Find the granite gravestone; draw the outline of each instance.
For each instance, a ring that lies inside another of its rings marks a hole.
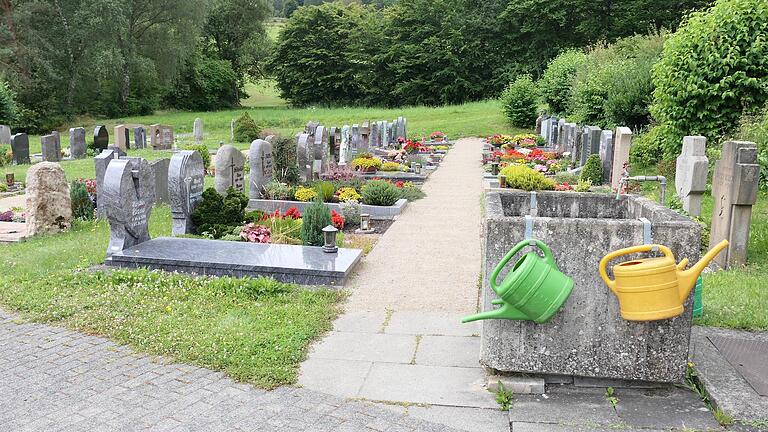
[[[100,125],[95,127],[94,131],[93,142],[94,148],[96,151],[105,150],[109,145],[109,135],[106,126]]]
[[[548,139],[549,135],[549,127],[551,123],[548,121],[550,117],[544,117],[546,118],[542,119],[540,135],[545,141]]]
[[[222,195],[226,195],[228,188],[232,187],[238,191],[244,192],[244,166],[246,159],[240,150],[230,145],[223,145],[218,150],[215,157],[215,179],[214,186],[217,192]]]
[[[334,126],[329,129],[329,150],[331,157],[331,161],[337,162],[337,157],[338,153],[337,148],[338,143],[337,138],[338,128]]]
[[[168,173],[170,162],[170,158],[162,158],[150,162],[155,181],[155,203],[169,204],[168,179]]]
[[[12,162],[14,165],[25,164],[30,164],[29,142],[28,135],[24,133],[17,133],[12,136],[11,139]]]
[[[167,125],[153,124],[155,125],[150,125],[150,144],[154,150],[168,150],[173,148],[174,142],[174,136],[172,127]]]
[[[97,217],[102,218],[106,217],[106,208],[103,204],[103,196],[104,178],[108,166],[111,161],[118,158],[119,156],[117,152],[111,149],[107,149],[101,151],[94,159],[96,179],[97,197]]]
[[[86,130],[82,127],[76,128],[69,128],[70,144],[70,154],[73,159],[79,159],[85,157],[87,148],[86,147]]]
[[[257,139],[252,142],[249,151],[250,173],[250,184],[249,195],[251,199],[258,199],[264,197],[264,186],[272,180],[273,173],[272,146],[268,141]],[[319,130],[323,126],[316,128]]]
[[[341,136],[339,164],[341,165],[345,165],[351,161],[349,148],[350,144],[350,128],[348,125],[344,125],[341,130]]]
[[[114,127],[115,140],[115,144],[121,151],[125,152],[131,147],[129,146],[130,140],[129,129],[124,125],[119,125]]]
[[[561,118],[558,122],[557,130],[558,130],[556,143],[554,144],[556,153],[561,153],[565,151],[565,126],[567,122],[565,118]]]
[[[572,157],[576,154],[577,136],[577,131],[578,129],[576,123],[567,123],[565,129],[566,129],[565,146],[565,151],[570,152]]]
[[[706,192],[707,187],[708,167],[708,159],[705,154],[706,148],[706,138],[702,136],[685,136],[683,139],[682,153],[676,158],[676,163],[675,186],[678,198],[680,199],[684,210],[693,216],[700,216],[701,212],[701,201],[703,193]]]
[[[361,141],[360,128],[358,124],[353,124],[350,131],[349,152],[349,159],[355,159],[360,151]]]
[[[313,137],[315,133],[315,129],[319,126],[319,122],[311,121],[309,121],[305,127],[304,133],[305,133]]]
[[[309,140],[309,135],[305,133],[301,133],[296,136],[297,144],[297,162],[299,169],[301,181],[306,182],[312,180],[312,170],[311,147]]]
[[[155,179],[152,169],[146,160],[141,158],[114,159],[109,163],[104,177],[103,200],[106,216],[110,225],[110,239],[107,251],[107,258],[111,255],[150,240],[149,230],[148,226],[150,213],[155,202]]]
[[[386,121],[379,121],[379,135],[380,133],[379,142],[379,147],[387,147],[388,144],[387,139],[387,134]]]
[[[316,130],[314,146],[315,150],[315,160],[321,160],[321,171],[316,173],[319,175],[330,167],[330,155],[329,134],[327,129],[325,126],[319,125]],[[320,156],[318,159],[318,151]]]
[[[551,147],[555,145],[557,141],[558,137],[558,130],[559,120],[553,117],[548,119],[547,118],[548,126],[548,135],[546,139],[547,146]]]
[[[371,126],[369,121],[363,121],[360,131],[361,136],[360,149],[359,147],[360,152],[367,152],[370,145]]]
[[[542,130],[544,118],[545,118],[543,114],[542,114],[537,117],[537,118],[535,122],[535,134],[542,136]]]
[[[172,216],[172,236],[192,234],[195,229],[189,216],[202,199],[204,184],[204,168],[202,158],[198,152],[186,150],[175,153],[171,158],[168,173],[168,183],[169,197]]]
[[[203,126],[202,121],[199,117],[194,120],[193,129],[193,134],[194,140],[196,144],[199,144],[203,142]]]
[[[613,131],[607,130],[602,130],[600,137],[600,147],[599,152],[602,163],[603,171],[603,184],[607,184],[611,183],[611,178],[613,158]]]
[[[757,147],[755,143],[742,141],[729,141],[724,143],[720,159],[715,164],[712,195],[715,205],[714,205],[710,237],[710,248],[723,240],[728,240],[730,244],[727,249],[715,257],[714,262],[725,269],[746,264],[752,206],[756,202],[759,180],[760,167],[757,161]]]
[[[405,125],[405,121],[403,117],[398,117],[397,122],[397,137],[401,137],[405,139],[406,138]]]
[[[5,125],[0,125],[0,145],[9,145],[11,142],[11,130],[9,126]]]
[[[381,135],[379,131],[379,122],[372,122],[371,126],[369,142],[369,148],[379,148],[380,146]]]
[[[403,138],[407,139],[407,118],[403,117],[402,120],[402,134]]]
[[[614,153],[612,166],[611,183],[612,189],[617,190],[622,177],[623,165],[629,161],[629,156],[632,138],[632,131],[626,127],[617,127],[614,136]]]
[[[594,126],[588,126],[584,128],[582,139],[582,144],[580,157],[581,165],[583,166],[590,155],[599,154],[600,148],[600,143],[601,129]]]
[[[146,137],[147,131],[143,126],[133,127],[134,135],[134,147],[137,149],[142,149],[146,148]]]
[[[52,162],[57,162],[61,160],[61,155],[60,142],[58,134],[53,134],[41,136],[41,147],[42,157],[43,161]]]

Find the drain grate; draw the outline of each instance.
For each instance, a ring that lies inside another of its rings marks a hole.
[[[717,336],[708,336],[709,339],[717,349],[760,396],[768,396],[768,342],[750,339],[734,338],[728,338]]]

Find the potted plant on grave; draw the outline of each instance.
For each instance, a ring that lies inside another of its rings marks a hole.
[[[424,146],[423,146],[421,142],[417,141],[407,140],[404,145],[403,148],[407,154],[413,154],[421,151],[425,151],[428,149]]]
[[[436,131],[430,134],[430,139],[435,142],[442,142],[445,138],[445,134],[441,131]]]

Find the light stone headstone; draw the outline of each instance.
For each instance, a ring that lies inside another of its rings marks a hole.
[[[380,133],[380,139],[379,146],[382,147],[387,147],[389,143],[388,141],[387,128],[387,122],[385,121],[380,121],[379,129]]]
[[[26,227],[28,235],[57,232],[69,229],[72,213],[70,191],[64,171],[58,162],[43,162],[32,165],[26,173],[25,208],[26,214]]]
[[[168,171],[170,163],[170,158],[161,158],[150,162],[150,166],[152,170],[155,180],[155,203],[169,204],[168,177]]]
[[[370,135],[369,142],[369,148],[376,148],[380,147],[381,135],[379,131],[379,122],[373,122],[371,125]]]
[[[701,212],[701,203],[702,195],[707,189],[708,165],[708,159],[705,154],[706,150],[706,138],[702,136],[684,136],[683,141],[682,151],[676,160],[675,186],[678,198],[680,199],[684,210],[693,216],[700,216]]]
[[[168,173],[168,181],[169,197],[172,216],[172,232],[174,236],[194,233],[194,226],[189,216],[202,199],[204,184],[204,168],[202,158],[198,152],[186,150],[175,153],[171,158]]]
[[[134,135],[134,148],[138,149],[142,149],[146,148],[146,141],[147,131],[143,126],[133,127]]]
[[[149,126],[150,140],[150,144],[154,150],[168,150],[173,148],[174,142],[174,136],[172,127],[167,125],[154,124]]]
[[[341,165],[345,165],[351,161],[350,154],[350,127],[347,125],[343,125],[341,132],[341,136],[339,164]]]
[[[114,127],[115,141],[115,145],[123,151],[125,152],[129,147],[130,138],[129,135],[129,129],[124,125],[119,125]]]
[[[576,154],[577,150],[577,134],[578,128],[575,123],[566,123],[566,136],[565,151],[570,152],[572,156]]]
[[[252,142],[249,151],[250,175],[250,184],[249,195],[251,199],[258,199],[264,197],[264,186],[273,180],[273,166],[272,145],[268,141],[257,139]]]
[[[244,167],[246,159],[240,150],[231,145],[223,145],[217,151],[215,158],[215,177],[214,186],[217,192],[222,195],[226,195],[228,188],[232,187],[240,192],[244,192]]]
[[[398,117],[397,122],[397,137],[407,138],[405,136],[405,131],[404,118],[402,117]]]
[[[12,162],[14,165],[25,164],[30,164],[29,140],[27,134],[23,133],[16,133],[11,138]]]
[[[403,117],[402,120],[402,136],[407,139],[408,134],[407,133],[407,118]]]
[[[193,134],[194,140],[196,144],[199,144],[203,142],[203,124],[201,119],[197,117],[194,121],[193,128]]]
[[[9,126],[5,125],[0,125],[0,145],[9,145],[11,142],[11,130]]]
[[[613,158],[613,131],[607,130],[602,130],[600,137],[600,147],[599,152],[602,163],[603,171],[603,184],[607,184],[611,183],[611,179]]]
[[[557,131],[557,139],[555,145],[555,150],[557,153],[561,153],[565,151],[565,126],[567,122],[565,118],[561,118],[558,122]]]
[[[361,136],[360,149],[361,152],[367,152],[369,147],[370,147],[371,125],[369,121],[366,121],[362,123],[360,131]]]
[[[311,181],[312,177],[312,169],[311,146],[309,139],[309,135],[306,133],[301,133],[296,136],[297,144],[297,162],[300,174],[301,181],[304,182]]]
[[[86,145],[86,132],[85,128],[81,127],[75,128],[69,128],[70,144],[70,154],[73,159],[79,159],[85,157],[87,148]]]
[[[539,135],[546,140],[548,139],[549,135],[549,128],[550,124],[549,119],[550,118],[546,117],[542,119],[541,126],[541,130]]]
[[[611,185],[613,190],[617,190],[621,179],[624,164],[629,161],[629,156],[632,139],[632,131],[627,127],[617,127],[614,136],[614,151],[611,178]]]
[[[543,136],[542,133],[543,122],[545,118],[543,114],[538,116],[535,122],[535,134],[540,135],[538,136]]]
[[[97,194],[97,217],[102,218],[106,217],[106,208],[103,204],[104,177],[108,166],[111,161],[120,157],[116,151],[109,149],[104,149],[94,159]]]
[[[594,154],[599,154],[600,148],[600,143],[601,129],[594,126],[586,126],[583,131],[581,152],[580,156],[581,166],[585,165],[587,159]]]
[[[42,157],[43,161],[52,162],[57,162],[61,160],[61,153],[59,135],[51,133],[53,134],[41,136],[41,141]]]
[[[327,170],[330,166],[331,160],[330,143],[329,130],[324,126],[321,125],[316,128],[314,145],[315,151],[315,160],[321,160],[321,170],[318,175]],[[319,157],[317,157],[319,151]]]
[[[356,158],[360,151],[361,143],[361,139],[360,128],[358,124],[353,124],[350,133],[349,157],[352,159]]]
[[[94,128],[94,134],[93,141],[95,151],[105,150],[109,145],[109,134],[106,126],[100,125]]]
[[[752,208],[757,199],[760,167],[757,160],[757,147],[755,143],[743,141],[728,141],[723,144],[721,159],[716,162],[712,181],[713,185],[712,194],[714,205],[710,236],[710,249],[724,239],[729,241],[729,247],[715,258],[714,262],[724,269],[745,265],[747,261],[747,254]]]
[[[548,125],[547,128],[548,136],[545,138],[547,146],[550,147],[555,146],[558,138],[558,128],[559,120],[556,118],[552,117],[547,120]]]
[[[110,239],[107,251],[107,257],[131,247],[150,240],[149,229],[149,219],[152,208],[155,202],[155,181],[153,169],[144,158],[113,159],[108,166],[104,177],[103,204],[110,227]]]

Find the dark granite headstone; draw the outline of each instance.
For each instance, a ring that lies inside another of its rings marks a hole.
[[[170,158],[162,158],[150,162],[150,166],[152,169],[155,179],[155,203],[169,204],[168,179],[168,173],[170,162]]]
[[[29,143],[28,135],[24,133],[13,134],[11,138],[12,161],[14,165],[23,164],[30,164]]]
[[[108,165],[104,178],[104,184],[102,201],[110,227],[110,240],[107,252],[107,257],[131,247],[150,240],[148,225],[150,213],[155,201],[155,179],[151,168],[145,159],[139,158],[114,159]]]
[[[311,153],[310,155],[311,148],[309,140],[309,135],[305,133],[297,134],[297,161],[302,182],[310,181],[312,178],[312,166]]]
[[[95,127],[94,132],[94,147],[97,151],[106,149],[109,145],[109,134],[106,126],[101,125]]]
[[[143,127],[133,127],[134,133],[134,148],[138,149],[142,149],[146,148],[146,129]]]
[[[268,141],[257,139],[252,142],[249,152],[250,172],[250,182],[249,195],[251,199],[258,199],[263,197],[264,186],[272,180],[273,173],[272,146]]]
[[[86,151],[86,130],[82,126],[77,128],[69,128],[70,140],[70,154],[73,159],[79,159],[85,157]]]
[[[351,128],[350,133],[349,158],[355,159],[360,151],[361,143],[362,140],[361,135],[360,128],[358,124],[353,124]]]
[[[61,156],[60,141],[58,134],[53,134],[41,136],[41,149],[42,157],[43,161],[53,162],[57,162],[61,160]]]
[[[102,218],[106,217],[106,212],[105,207],[103,204],[103,198],[104,180],[107,168],[111,161],[118,158],[118,154],[116,151],[107,149],[108,150],[102,150],[101,153],[94,158],[96,178],[97,196],[97,217]]]
[[[172,235],[179,235],[190,234],[194,232],[194,227],[190,218],[191,213],[201,200],[204,186],[204,170],[202,158],[198,152],[186,150],[174,154],[171,158],[168,173],[168,186],[172,217]]]

